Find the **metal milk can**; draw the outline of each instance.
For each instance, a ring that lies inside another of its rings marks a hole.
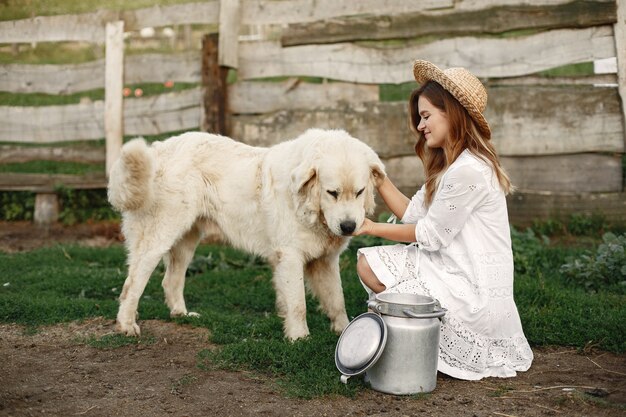
[[[341,334],[335,351],[335,362],[342,375],[341,379],[346,384],[348,377],[364,373],[372,388],[378,391],[397,395],[430,392],[435,389],[439,348],[440,321],[446,312],[435,299],[423,295],[413,294],[389,294],[378,294],[375,299],[368,302],[369,308],[374,311],[362,314],[352,321]]]

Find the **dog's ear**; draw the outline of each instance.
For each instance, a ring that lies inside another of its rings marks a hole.
[[[383,182],[386,176],[385,168],[382,162],[380,161],[379,161],[371,165],[371,172],[372,180],[374,184],[375,187],[379,187]]]
[[[378,157],[375,157],[373,161],[370,166],[370,180],[366,189],[365,202],[365,210],[367,215],[373,214],[376,206],[375,199],[375,188],[379,187],[383,182],[386,176],[385,168],[383,164]]]
[[[317,169],[312,165],[308,162],[303,162],[294,169],[291,174],[291,189],[294,194],[301,194],[306,191],[306,189],[311,187],[316,180],[317,174]]]
[[[317,168],[308,161],[304,161],[291,172],[291,188],[296,206],[297,216],[306,223],[312,224],[317,222],[318,215],[320,210],[320,197]]]

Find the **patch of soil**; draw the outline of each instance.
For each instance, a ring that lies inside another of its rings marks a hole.
[[[32,223],[24,221],[14,222],[0,221],[0,251],[10,253],[33,250],[38,248],[51,246],[61,243],[73,243],[86,246],[97,247],[105,247],[122,241],[123,237],[121,233],[119,223],[115,222],[104,222],[84,223],[68,226],[57,223],[47,226],[36,226]]]
[[[572,348],[560,347],[534,348],[535,360],[530,370],[510,379],[489,378],[474,382],[457,380],[439,373],[435,392],[422,396],[396,396],[365,389],[355,398],[335,397],[306,400],[285,397],[272,379],[260,374],[199,369],[197,355],[200,350],[216,348],[208,342],[208,330],[161,321],[141,321],[142,331],[153,342],[106,349],[93,347],[85,342],[90,338],[99,338],[114,332],[114,322],[99,318],[83,322],[50,326],[32,335],[17,325],[0,324],[0,415],[13,416],[49,415],[120,416],[136,415],[145,416],[258,416],[473,416],[623,416],[626,408],[626,356],[591,349],[583,354]],[[2,223],[0,227],[0,251],[28,250],[61,242],[75,242],[94,245],[108,245],[120,242],[117,225],[103,224],[67,228],[53,225],[47,238],[27,223],[21,225]]]

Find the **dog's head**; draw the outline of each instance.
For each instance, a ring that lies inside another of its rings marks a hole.
[[[383,163],[372,149],[364,143],[350,136],[345,131],[331,130],[327,131],[313,130],[304,134],[315,135],[310,154],[303,155],[303,161],[292,171],[292,185],[296,201],[298,217],[307,224],[323,222],[333,234],[340,236],[349,236],[362,225],[366,215],[372,214],[375,208],[375,189],[384,179],[386,175]]]

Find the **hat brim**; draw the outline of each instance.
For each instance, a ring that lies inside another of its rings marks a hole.
[[[459,101],[468,112],[477,125],[478,129],[487,139],[491,139],[491,130],[487,121],[482,113],[473,104],[466,95],[462,93],[462,88],[435,65],[430,62],[422,60],[416,60],[413,67],[413,71],[415,79],[420,85],[432,80],[439,84]]]

